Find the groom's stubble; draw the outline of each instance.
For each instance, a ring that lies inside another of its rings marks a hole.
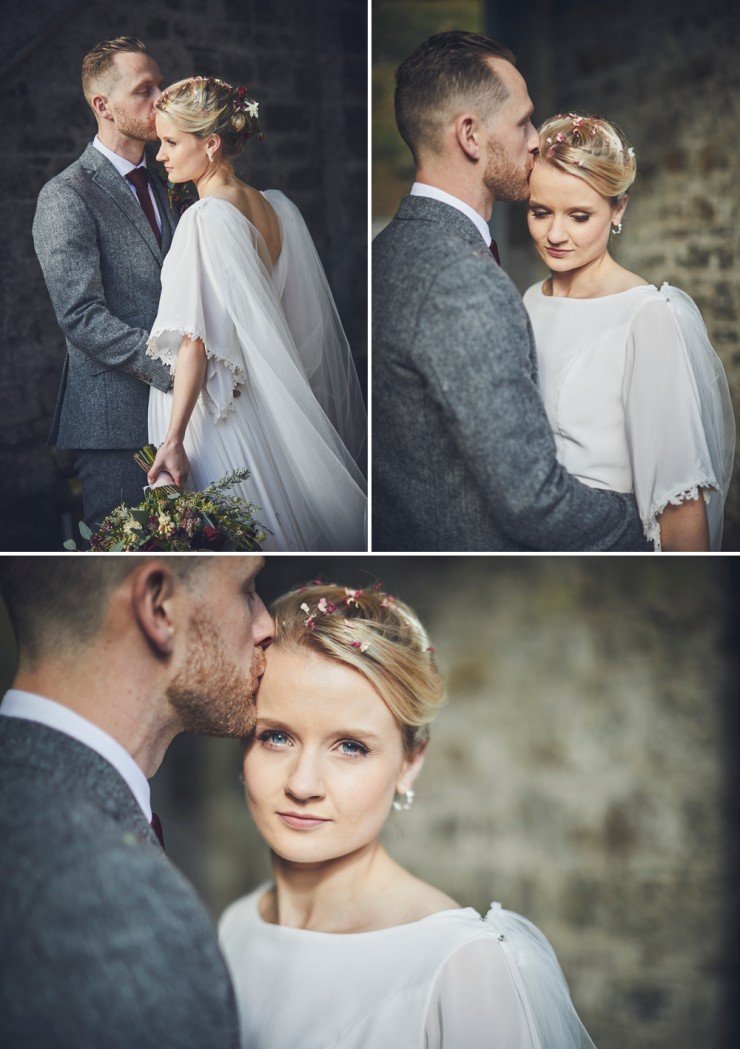
[[[489,136],[489,158],[483,176],[484,185],[491,194],[494,201],[515,202],[529,199],[529,178],[534,163],[531,157],[527,157],[527,165],[525,169],[515,166],[508,157],[504,149],[494,136]]]
[[[262,647],[255,647],[248,671],[239,661],[238,655],[229,651],[220,636],[218,623],[207,612],[199,611],[194,614],[190,624],[184,666],[173,679],[167,691],[167,698],[180,719],[182,731],[218,737],[239,738],[246,736],[252,731],[256,720],[255,701],[260,679],[265,667],[265,655]]]

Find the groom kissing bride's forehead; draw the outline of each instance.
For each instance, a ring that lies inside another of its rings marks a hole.
[[[577,480],[558,462],[552,432],[538,393],[536,355],[531,328],[519,293],[502,266],[488,225],[495,202],[525,200],[541,141],[531,121],[533,106],[512,52],[484,34],[450,31],[428,38],[400,65],[396,77],[395,108],[399,131],[412,153],[416,170],[414,183],[392,221],[373,241],[373,468],[374,550],[470,551],[647,549],[633,496],[591,488]]]

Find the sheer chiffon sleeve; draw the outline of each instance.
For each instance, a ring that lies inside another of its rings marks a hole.
[[[541,932],[526,919],[493,903],[485,921],[493,935],[475,938],[457,949],[444,963],[433,986],[428,1006],[425,1029],[425,1049],[538,1049],[594,1049],[594,1045],[575,1011],[566,982],[551,946]]]
[[[646,537],[654,542],[656,550],[661,549],[659,517],[665,507],[704,496],[712,551],[721,549],[724,504],[731,474],[735,442],[735,424],[725,372],[710,343],[700,313],[690,297],[678,289],[663,284],[661,298],[644,305],[633,319],[628,338],[624,390],[627,436],[631,456],[635,494]]]

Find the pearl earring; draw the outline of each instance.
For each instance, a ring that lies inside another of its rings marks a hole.
[[[406,811],[410,809],[413,803],[415,796],[414,790],[407,790],[403,796],[403,800],[395,799],[392,804],[395,811]]]
[[[208,152],[210,153],[207,153],[209,163],[213,163],[214,158],[212,153]]]
[[[622,224],[621,222],[616,226],[612,227],[611,232],[613,235],[617,235],[621,233],[622,229]]]

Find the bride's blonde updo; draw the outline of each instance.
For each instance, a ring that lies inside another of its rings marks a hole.
[[[540,141],[539,159],[583,180],[597,192],[616,206],[628,194],[636,176],[636,160],[634,152],[621,129],[615,124],[600,118],[569,113],[555,116],[547,120],[539,129]]]
[[[233,86],[213,77],[191,77],[175,83],[166,88],[155,107],[166,115],[178,129],[204,139],[216,133],[221,138],[221,157],[229,162],[242,153],[249,138],[256,134],[262,140],[258,119],[258,103],[248,95],[246,88]]]
[[[408,606],[382,591],[379,584],[368,589],[355,590],[341,586],[316,582],[289,592],[278,599],[271,609],[275,624],[275,645],[296,649],[304,648],[349,666],[361,673],[374,688],[394,716],[400,727],[406,752],[412,755],[429,736],[428,726],[444,701],[444,688],[426,631],[415,614]]]

